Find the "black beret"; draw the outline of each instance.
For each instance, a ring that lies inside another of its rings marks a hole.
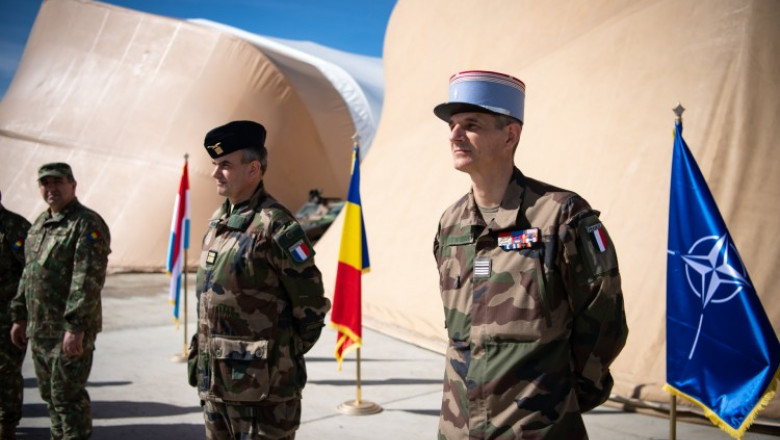
[[[239,150],[248,148],[263,149],[266,136],[266,130],[261,124],[251,121],[234,121],[213,129],[206,134],[204,141],[204,146],[209,154],[213,158],[217,158]]]

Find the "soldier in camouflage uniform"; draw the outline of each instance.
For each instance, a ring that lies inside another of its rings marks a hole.
[[[86,390],[86,383],[91,369],[96,336],[102,325],[101,292],[105,279],[110,243],[109,229],[100,215],[81,204],[75,196],[76,184],[70,165],[63,163],[52,163],[41,166],[38,173],[39,187],[44,200],[50,206],[32,224],[25,246],[26,263],[17,293],[12,302],[11,313],[13,324],[11,332],[14,344],[23,349],[29,339],[40,395],[46,403],[51,421],[51,439],[85,439],[91,437],[92,425],[89,396]]]
[[[613,383],[608,367],[624,346],[627,334],[619,272],[614,246],[596,212],[579,195],[524,176],[512,163],[523,122],[524,84],[515,78],[495,72],[472,71],[455,74],[450,81],[450,101],[435,107],[434,113],[449,124],[454,167],[471,175],[472,190],[448,208],[441,217],[433,248],[440,275],[440,286],[449,341],[446,356],[445,378],[439,430],[439,439],[588,439],[581,415],[607,400]]]
[[[191,383],[196,386],[203,404],[207,439],[293,439],[300,420],[302,391],[307,378],[303,355],[312,347],[319,337],[330,302],[323,294],[321,275],[314,263],[314,252],[306,236],[292,214],[266,191],[262,180],[266,169],[265,129],[260,124],[249,121],[235,121],[210,131],[206,136],[204,144],[213,161],[218,193],[228,198],[211,219],[204,239],[197,277],[199,331],[190,353],[197,368],[191,369]]]
[[[24,265],[24,244],[30,224],[24,217],[7,210],[0,202],[0,440],[11,440],[15,438],[15,428],[20,420],[23,398],[23,379],[21,373],[22,364],[26,350],[15,346],[11,341],[11,318],[9,312],[10,302],[16,293]]]

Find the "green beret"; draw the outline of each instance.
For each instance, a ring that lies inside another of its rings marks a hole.
[[[264,143],[266,136],[266,130],[261,124],[251,121],[234,121],[213,129],[206,134],[204,141],[204,146],[209,154],[213,158],[217,158],[242,149],[253,148],[261,151],[265,149]]]
[[[38,181],[46,177],[60,177],[69,178],[70,180],[74,180],[73,174],[70,166],[66,163],[49,163],[41,166],[38,171]]]

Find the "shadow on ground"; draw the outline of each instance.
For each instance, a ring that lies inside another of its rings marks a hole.
[[[199,413],[203,410],[199,406],[183,407],[155,402],[108,401],[92,401],[92,415],[93,419],[150,418],[182,415],[193,413]],[[23,417],[48,417],[48,412],[44,403],[36,403],[34,404],[25,404],[23,407]]]
[[[205,434],[203,425],[187,424],[150,424],[134,425],[96,426],[93,430],[92,440],[123,440],[127,439],[160,440],[167,440],[177,438],[203,438]],[[50,436],[49,428],[19,428],[17,431],[17,439],[22,440],[48,440]]]

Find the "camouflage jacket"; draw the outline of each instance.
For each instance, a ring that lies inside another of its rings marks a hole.
[[[30,224],[25,218],[4,208],[0,204],[0,324],[7,324],[11,322],[9,311],[10,302],[16,293],[24,265],[24,243],[26,239]]]
[[[197,385],[200,399],[237,404],[257,404],[263,402],[278,402],[300,397],[307,378],[303,354],[311,348],[319,337],[330,302],[323,294],[321,275],[314,262],[314,253],[305,234],[290,212],[266,192],[261,183],[249,201],[230,208],[228,200],[213,216],[205,236],[197,274],[198,318],[198,336]]]
[[[101,291],[105,281],[108,255],[110,251],[110,233],[108,227],[100,215],[74,200],[59,213],[53,214],[48,210],[42,213],[30,228],[25,247],[26,262],[17,293],[12,302],[11,313],[14,322],[27,321],[27,337],[61,338],[64,331],[96,333],[102,330],[102,314]]]
[[[440,272],[440,287],[449,339],[439,437],[449,439],[509,439],[522,438],[545,439],[587,439],[580,412],[594,408],[608,398],[613,383],[608,367],[622,349],[627,336],[620,279],[614,247],[596,212],[579,196],[526,177],[516,167],[494,221],[485,225],[471,192],[443,212],[434,244],[434,252]]]

